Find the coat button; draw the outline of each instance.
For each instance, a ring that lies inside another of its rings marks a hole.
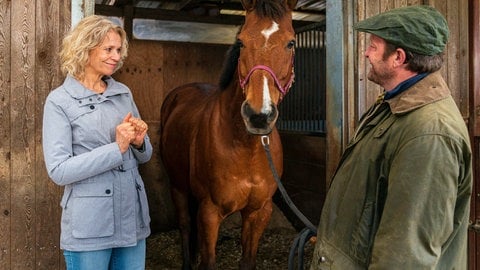
[[[110,194],[111,192],[111,190],[110,189],[106,189],[105,192],[106,194]]]
[[[90,105],[90,109],[94,110],[93,109],[96,107],[94,105]]]

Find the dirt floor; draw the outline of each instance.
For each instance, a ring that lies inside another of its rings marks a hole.
[[[278,210],[274,209],[271,222],[262,237],[259,246],[259,251],[257,257],[257,270],[277,270],[288,269],[288,261],[290,249],[295,238],[299,234]],[[147,270],[166,270],[181,269],[181,260],[179,234],[177,230],[167,232],[157,233],[151,236],[147,240]],[[238,262],[241,256],[240,235],[240,219],[238,215],[234,215],[226,220],[221,226],[219,238],[217,245],[217,269],[222,270],[238,269]],[[304,251],[305,253],[303,257],[304,269],[308,269],[314,247],[313,243],[307,242]],[[297,263],[297,257],[296,255],[295,270]]]

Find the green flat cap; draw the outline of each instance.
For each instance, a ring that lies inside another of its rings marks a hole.
[[[390,43],[412,51],[412,52],[424,55],[434,55],[443,51],[448,40],[449,32],[447,22],[442,14],[432,7],[425,5],[419,5],[415,6],[409,6],[393,9],[388,11],[371,17],[357,23],[354,27],[356,30],[373,34],[382,38]]]

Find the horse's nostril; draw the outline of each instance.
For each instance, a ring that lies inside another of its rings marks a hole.
[[[271,122],[275,122],[278,116],[278,112],[279,113],[276,107],[272,105],[271,110],[271,111],[268,115],[268,119],[267,121],[271,123]]]
[[[266,114],[260,113],[262,114],[254,114],[250,116],[250,122],[254,128],[265,128],[268,122],[268,117]]]
[[[256,113],[254,111],[251,107],[247,102],[244,102],[241,107],[241,113],[244,118],[249,118]]]

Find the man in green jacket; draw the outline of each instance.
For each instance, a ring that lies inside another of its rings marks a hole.
[[[347,270],[360,269],[404,270],[423,269],[467,269],[467,235],[470,200],[472,189],[472,160],[468,130],[444,80],[438,71],[443,64],[442,53],[448,38],[448,27],[444,17],[431,6],[409,6],[388,11],[355,24],[355,30],[370,33],[370,43],[364,54],[372,65],[367,78],[385,88],[384,95],[362,116],[357,130],[345,151],[330,186],[321,215],[311,269]]]

